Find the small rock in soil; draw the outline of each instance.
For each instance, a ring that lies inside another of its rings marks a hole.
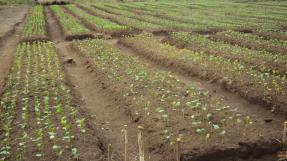
[[[137,115],[133,117],[133,122],[138,122],[141,118],[141,116],[139,115]]]
[[[73,58],[68,58],[64,61],[64,65],[65,64],[75,65],[76,63]]]
[[[267,118],[263,120],[267,123],[274,121],[272,120],[274,119],[269,118]]]

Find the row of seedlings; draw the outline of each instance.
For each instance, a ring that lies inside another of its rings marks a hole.
[[[104,152],[98,146],[101,140],[96,135],[96,129],[86,121],[86,117],[77,106],[74,100],[70,88],[65,84],[65,80],[60,58],[52,42],[33,41],[35,42],[23,42],[18,45],[16,54],[16,58],[12,68],[2,95],[1,94],[0,111],[1,130],[0,139],[0,161],[13,160],[64,160],[68,159],[81,160],[86,160],[101,159]]]
[[[114,14],[110,13],[100,10],[88,5],[84,4],[76,4],[77,6],[78,7],[82,9],[95,16],[96,16],[114,21],[114,22],[140,30],[153,32],[164,31],[168,29],[164,26],[151,23],[135,19],[127,17],[128,16]]]
[[[105,33],[112,36],[112,37],[116,36],[118,37],[123,35],[127,35],[133,32],[136,32],[131,29],[131,28],[124,25],[121,25],[111,21],[107,19],[105,19],[95,16],[89,14],[83,10],[79,8],[74,5],[66,5],[65,8],[73,15],[77,17],[87,26],[92,30],[99,32]]]
[[[286,55],[279,54],[275,54],[262,50],[254,50],[236,45],[237,44],[233,45],[219,41],[214,41],[205,36],[194,33],[180,32],[174,32],[169,34],[168,38],[163,41],[179,47],[184,47],[189,49],[193,51],[202,52],[211,55],[218,56],[233,60],[237,60],[246,64],[251,68],[255,68],[264,73],[270,73],[274,75],[286,75],[287,63]]]
[[[44,13],[44,7],[40,5],[36,5],[32,10],[31,14],[29,14],[24,26],[23,33],[22,31],[21,37],[22,41],[26,41],[43,40],[48,40],[46,28],[46,23]]]
[[[275,54],[287,54],[287,41],[279,40],[275,39],[267,40],[263,37],[260,37],[260,36],[248,33],[243,33],[232,31],[223,31],[225,32],[220,32],[215,35],[214,35],[211,37],[212,39],[221,41],[226,42],[231,44],[235,44],[252,49],[260,50],[264,50]]]
[[[211,80],[220,84],[229,91],[238,93],[242,96],[253,102],[262,103],[267,106],[273,106],[275,111],[282,110],[286,110],[282,107],[286,106],[287,84],[286,75],[275,74],[271,74],[268,72],[262,72],[245,64],[240,61],[236,60],[227,59],[223,57],[219,56],[204,54],[204,51],[192,51],[185,49],[179,49],[168,44],[164,44],[150,34],[144,33],[136,36],[123,38],[120,42],[125,45],[132,48],[147,57],[167,67],[171,67],[176,70],[191,75],[196,75],[202,78]]]
[[[68,40],[75,39],[90,38],[94,37],[94,36],[89,29],[88,29],[80,23],[77,20],[77,19],[71,16],[65,12],[61,6],[55,5],[50,6],[50,8],[53,12],[55,18],[56,18],[60,25],[61,29],[65,36],[65,39]]]
[[[151,144],[147,145],[147,148],[161,145],[161,149],[165,149],[168,153],[176,142],[176,139],[179,134],[186,136],[184,139],[187,146],[183,147],[190,152],[194,148],[207,149],[220,143],[222,147],[226,144],[236,144],[240,141],[244,142],[246,138],[256,141],[258,138],[254,137],[254,129],[257,125],[256,121],[253,121],[251,117],[238,111],[235,107],[230,107],[223,104],[221,100],[210,97],[209,93],[205,91],[201,91],[190,85],[185,84],[180,81],[171,73],[159,71],[142,62],[139,58],[125,54],[103,40],[95,40],[75,41],[73,44],[73,48],[84,55],[92,63],[88,66],[93,68],[99,81],[103,82],[113,95],[117,95],[121,99],[128,102],[129,106],[125,107],[134,120],[144,125],[150,133],[147,134],[149,138],[153,138]],[[274,133],[258,131],[260,134],[264,134],[266,140],[272,135],[279,135]],[[237,130],[243,131],[238,134]]]

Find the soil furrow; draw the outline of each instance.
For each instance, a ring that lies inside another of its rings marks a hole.
[[[115,160],[119,161],[123,160],[124,146],[124,141],[122,131],[125,125],[127,125],[129,142],[128,149],[128,159],[133,160],[138,160],[137,145],[137,124],[132,121],[128,116],[126,112],[122,106],[126,106],[124,104],[117,101],[116,96],[112,96],[107,93],[103,92],[102,85],[100,82],[98,82],[94,74],[87,67],[87,61],[85,58],[81,57],[70,48],[70,42],[65,42],[61,34],[61,30],[57,21],[55,21],[51,14],[49,9],[46,8],[45,11],[47,18],[49,33],[52,40],[56,43],[56,47],[60,54],[62,58],[65,70],[65,74],[68,79],[68,84],[73,87],[74,94],[79,98],[80,102],[80,108],[85,110],[88,114],[92,116],[93,123],[100,129],[104,136],[102,141],[106,144],[112,144],[112,156]],[[155,161],[159,160],[159,156],[148,156],[151,155],[147,153],[147,158],[154,158],[149,161]],[[108,145],[102,145],[106,147]],[[102,156],[105,158],[107,156]]]
[[[137,123],[132,120],[125,108],[126,104],[116,95],[106,90],[105,84],[99,80],[88,59],[80,55],[70,47],[71,43],[69,42],[64,42],[64,36],[61,32],[61,28],[48,9],[46,7],[45,11],[47,18],[50,37],[56,43],[56,47],[62,57],[66,76],[69,84],[72,86],[75,93],[82,102],[80,106],[93,117],[94,124],[101,129],[105,137],[103,139],[105,144],[112,144],[113,158],[117,160],[123,160],[124,146],[124,141],[122,133],[123,125],[128,125],[129,142],[128,153],[128,158],[131,160],[137,160]],[[282,116],[275,115],[266,110],[259,105],[254,105],[237,95],[225,91],[220,87],[212,83],[196,78],[190,77],[171,68],[164,67],[136,52],[131,49],[119,44],[115,38],[111,40],[107,40],[115,47],[118,48],[126,54],[139,57],[144,63],[149,64],[152,69],[159,71],[167,71],[175,75],[177,79],[186,84],[191,84],[197,88],[204,91],[209,91],[211,97],[222,100],[227,105],[231,107],[237,108],[240,113],[247,114],[252,117],[258,126],[255,130],[268,132],[268,136],[263,134],[266,137],[273,136],[277,138],[281,135],[281,125],[284,120]],[[274,159],[275,154],[270,156],[267,153],[275,153],[268,151],[264,154],[264,150],[257,153],[256,157],[264,157],[260,161],[270,161],[270,158]],[[149,161],[157,161],[162,159],[162,154],[152,154],[147,151],[147,156]],[[210,156],[200,156],[196,158],[199,160],[204,160],[204,157],[210,158],[209,157],[216,154],[210,153]],[[236,154],[226,154],[228,156],[230,155],[236,157],[241,154],[246,155],[242,153]],[[230,153],[234,153],[232,149]],[[188,154],[185,158],[189,158]],[[153,139],[147,139],[150,141]],[[225,154],[223,151],[221,154]],[[263,156],[267,154],[267,157]],[[254,160],[258,159],[249,159]]]
[[[9,71],[13,63],[13,61],[15,54],[14,54],[16,51],[18,41],[19,43],[20,37],[20,33],[22,29],[24,24],[22,22],[24,22],[26,18],[26,15],[24,15],[21,22],[15,24],[13,28],[13,29],[10,30],[6,37],[0,40],[0,53],[1,57],[0,62],[0,94],[2,93],[2,89],[5,83],[5,80],[10,71]]]
[[[80,155],[79,157],[84,160],[105,160],[106,158],[107,145],[108,143],[100,130],[99,131],[100,127],[95,126],[94,120],[89,113],[86,112],[87,109],[81,104],[86,102],[81,102],[80,97],[78,97],[78,91],[73,87],[75,86],[72,82],[70,78],[70,74],[67,72],[65,67],[62,69],[67,73],[64,73],[64,80],[66,85],[72,89],[72,101],[74,107],[80,109],[77,109],[79,116],[77,119],[79,119],[84,116],[85,120],[87,129],[86,134],[78,133],[77,124],[74,123],[75,119],[70,116],[68,109],[65,109],[64,112],[72,126],[71,130],[73,134],[77,138],[81,138],[74,141],[73,142],[74,145],[79,148]],[[66,43],[62,28],[50,9],[46,6],[45,12],[48,29],[49,36],[54,43],[57,50],[61,58],[62,58],[64,54],[69,54],[74,52],[69,50],[70,53],[65,53],[65,46],[61,46]]]
[[[195,43],[194,44],[182,41],[172,37],[173,36],[166,36],[165,38],[161,40],[161,42],[166,43],[172,46],[174,46],[180,49],[185,49],[183,48],[196,52],[203,52],[208,55],[216,56],[224,58],[228,60],[234,61],[238,61],[247,66],[263,73],[267,72],[271,74],[273,70],[277,71],[278,75],[282,75],[282,76],[287,74],[285,65],[282,63],[277,63],[279,64],[273,63],[275,62],[262,57],[263,54],[268,55],[265,53],[260,53],[264,50],[259,51],[261,50],[256,51],[251,48],[248,48],[251,50],[245,50],[244,46],[241,47],[243,47],[241,53],[236,53],[236,55],[234,51],[231,55],[230,51],[226,51],[222,49],[210,49],[210,47],[206,47],[206,46],[203,47]],[[219,41],[220,37],[218,39],[216,35],[211,35],[207,37],[211,40],[214,40],[214,42]],[[233,43],[225,41],[227,42],[225,43],[229,43],[234,46],[239,45],[241,44],[237,43]],[[253,58],[248,55],[248,54],[252,52],[253,52],[253,56],[258,58]],[[252,45],[251,43],[248,44]]]
[[[100,38],[101,37],[106,36],[104,37],[109,37],[108,35],[104,35],[106,34],[104,33],[95,27],[94,24],[91,23],[86,20],[87,19],[82,18],[78,15],[73,12],[66,7],[64,6],[62,6],[62,8],[65,12],[67,14],[70,16],[74,17],[77,21],[78,22],[88,29],[93,32],[93,36],[94,34],[95,36]]]
[[[106,38],[114,37],[115,38],[121,37],[125,35],[132,35],[140,32],[138,31],[140,30],[133,29],[131,28],[123,30],[112,30],[106,29],[106,28],[101,26],[101,24],[96,24],[90,21],[85,17],[82,17],[72,10],[65,6],[61,7],[64,9],[65,13],[66,13],[78,20],[79,24],[80,23],[91,31],[92,31],[94,36],[97,38],[105,37]],[[92,15],[90,16],[92,16],[100,18],[100,17]],[[109,21],[111,20],[105,19]],[[84,12],[86,12],[85,10]],[[87,14],[89,14],[88,12]]]
[[[128,137],[129,141],[128,152],[128,158],[132,160],[136,160],[137,156],[137,124],[132,121],[132,119],[127,116],[126,112],[123,107],[125,105],[117,100],[116,96],[109,95],[109,93],[105,92],[103,88],[101,83],[96,79],[96,75],[88,68],[87,59],[78,55],[74,52],[72,52],[69,43],[59,43],[57,47],[65,60],[73,60],[74,64],[69,64],[65,63],[65,67],[66,73],[71,79],[70,80],[73,85],[76,92],[81,96],[84,103],[82,107],[88,111],[93,117],[96,125],[102,129],[107,142],[112,144],[112,145],[114,159],[122,160],[123,156],[124,148],[124,141],[122,131],[124,125],[128,125]],[[147,156],[154,159],[150,159],[156,161],[155,156],[150,156],[147,152]]]
[[[52,14],[52,12],[46,5],[44,12],[48,28],[47,26],[47,28],[48,32],[47,30],[48,35],[53,42],[57,43],[64,40],[64,37],[63,32],[62,32],[56,19]]]
[[[142,55],[133,51],[134,50],[117,43],[117,40],[110,40],[109,42],[126,53],[140,58],[146,63],[151,65],[154,69],[159,70],[165,71],[172,72],[172,74],[176,76],[178,79],[186,84],[192,84],[198,88],[198,89],[202,90],[211,91],[208,93],[212,94],[212,97],[220,98],[220,99],[224,100],[227,105],[231,106],[235,106],[242,110],[241,111],[241,112],[248,113],[252,113],[256,116],[257,115],[263,118],[266,117],[266,118],[275,117],[275,115],[278,120],[278,116],[273,114],[268,111],[263,109],[260,105],[252,104],[247,101],[241,97],[235,94],[228,92],[224,90],[219,86],[217,86],[217,85],[207,81],[203,81],[202,79],[195,77],[190,77],[182,73],[177,72],[175,69],[164,67],[160,65],[153,62]],[[259,111],[263,113],[258,114]],[[280,119],[281,122],[284,119]]]
[[[283,46],[280,46],[275,44],[270,41],[269,43],[268,41],[262,42],[258,42],[251,40],[234,37],[229,37],[222,34],[223,35],[218,34],[217,36],[216,34],[209,37],[211,40],[228,43],[232,45],[236,45],[253,50],[262,50],[275,54],[282,54],[282,55],[286,54],[287,48],[287,47]]]
[[[207,69],[201,68],[205,65],[194,64],[192,63],[188,63],[183,59],[172,58],[166,53],[161,55],[159,51],[156,52],[152,51],[151,52],[147,50],[149,48],[144,47],[144,45],[141,46],[140,43],[136,45],[134,44],[123,38],[118,41],[126,47],[132,48],[136,52],[141,55],[154,62],[170,69],[176,70],[178,72],[190,77],[194,76],[198,77],[204,81],[208,80],[211,82],[220,86],[225,90],[231,93],[236,93],[251,103],[258,104],[275,113],[280,113],[286,116],[285,104],[286,100],[284,96],[284,91],[279,94],[274,94],[275,92],[271,93],[269,98],[264,90],[262,86],[250,86],[250,82],[252,82],[253,76],[249,78],[248,74],[242,77],[242,79],[238,79],[239,75],[234,74],[237,76],[232,76],[232,79],[227,77],[219,71],[221,65],[219,63],[219,67],[213,68],[213,64],[208,64]],[[229,65],[228,69],[236,66],[234,65]],[[254,81],[253,84],[256,85],[258,83]],[[175,53],[179,52],[181,50],[176,50]],[[248,72],[251,68],[246,68]],[[215,72],[210,72],[213,70],[218,70]],[[156,48],[160,43],[153,47]],[[206,58],[202,59],[205,60]],[[240,83],[243,82],[243,84]]]
[[[110,40],[109,42],[122,51],[126,54],[138,57],[144,62],[150,65],[150,68],[154,69],[154,70],[171,72],[177,79],[186,84],[191,84],[195,87],[201,90],[205,91],[209,91],[209,93],[213,98],[223,100],[224,104],[238,109],[239,112],[250,115],[259,125],[255,128],[259,130],[268,129],[269,132],[273,133],[277,136],[280,136],[281,127],[284,120],[283,116],[273,114],[263,108],[259,105],[251,104],[246,100],[236,94],[230,93],[224,90],[219,86],[215,84],[205,81],[195,77],[190,77],[171,68],[164,67],[150,60],[146,57],[134,51],[130,48],[124,46],[118,43],[117,44],[117,40]],[[263,153],[256,157],[265,156]],[[198,158],[204,160],[204,156],[203,158]]]

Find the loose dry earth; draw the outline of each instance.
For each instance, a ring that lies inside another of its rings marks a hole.
[[[0,16],[1,14],[0,21],[2,22],[0,25],[0,38],[1,38],[8,34],[12,32],[12,31],[15,27],[15,25],[16,25],[23,21],[24,17],[28,11],[28,5],[27,7],[5,6],[0,6]]]
[[[18,42],[20,38],[19,36],[21,31],[22,26],[23,28],[23,23],[22,23],[28,11],[28,7],[4,7],[4,6],[0,8],[0,21],[6,23],[1,23],[0,26],[0,45],[1,53],[0,51],[1,56],[0,63],[0,87],[2,87],[3,86],[5,77],[9,74],[9,70],[12,64],[13,60],[13,56],[16,50],[16,47]]]

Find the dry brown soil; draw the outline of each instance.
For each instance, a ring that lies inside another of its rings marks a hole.
[[[48,31],[50,39],[54,42],[57,49],[62,58],[64,68],[67,81],[73,89],[75,94],[81,102],[80,107],[85,110],[87,114],[91,116],[92,123],[103,133],[104,139],[103,143],[108,143],[112,144],[112,156],[115,161],[122,161],[124,148],[122,129],[124,125],[128,125],[129,144],[128,151],[128,155],[129,161],[134,161],[138,160],[137,145],[137,127],[140,123],[134,121],[126,109],[127,104],[119,98],[120,96],[114,95],[106,86],[105,82],[99,81],[98,76],[94,70],[89,60],[79,53],[75,52],[71,47],[71,42],[67,42],[58,23],[53,17],[50,10],[45,7],[45,13],[48,24]],[[271,134],[269,133],[275,132],[271,135],[275,137],[281,136],[282,123],[284,119],[281,115],[274,115],[260,106],[252,104],[237,95],[224,91],[219,87],[212,83],[188,76],[178,72],[170,68],[163,67],[157,63],[150,60],[139,53],[119,44],[117,39],[106,40],[115,47],[120,49],[125,54],[136,56],[145,63],[149,64],[150,68],[157,71],[169,71],[177,77],[182,82],[186,84],[191,84],[201,90],[209,91],[212,97],[221,99],[227,105],[232,106],[236,106],[241,113],[250,115],[256,122],[257,127],[253,130]],[[27,7],[7,7],[0,10],[0,22],[8,22],[0,24],[0,37],[10,32],[11,36],[2,40],[2,46],[0,40],[0,94],[4,80],[8,73],[13,60],[13,53],[15,52],[21,29],[23,24],[15,25],[23,20],[24,15],[27,11]],[[154,135],[147,136],[145,140],[149,145],[150,149],[146,149],[146,153],[147,161],[171,161],[172,153],[164,146],[160,149],[152,150],[152,147],[159,148],[156,144],[160,142],[157,137],[152,137],[159,133],[154,131]],[[226,154],[234,157],[226,158],[219,156],[218,157],[214,154],[223,154],[225,153],[216,153],[204,156],[203,152],[210,153],[207,151],[201,151],[202,156],[192,161],[276,161],[275,154],[269,155],[264,155],[264,152],[258,152],[257,159],[249,158],[238,159],[237,154],[232,154],[232,150],[226,153]],[[195,147],[192,139],[186,139],[187,144],[184,144],[184,148],[189,150]],[[240,138],[234,138],[233,142],[240,141]],[[188,158],[190,151],[184,151]],[[67,60],[72,60],[72,63],[67,63]],[[232,145],[226,145],[227,148]],[[195,145],[198,142],[194,141]]]

